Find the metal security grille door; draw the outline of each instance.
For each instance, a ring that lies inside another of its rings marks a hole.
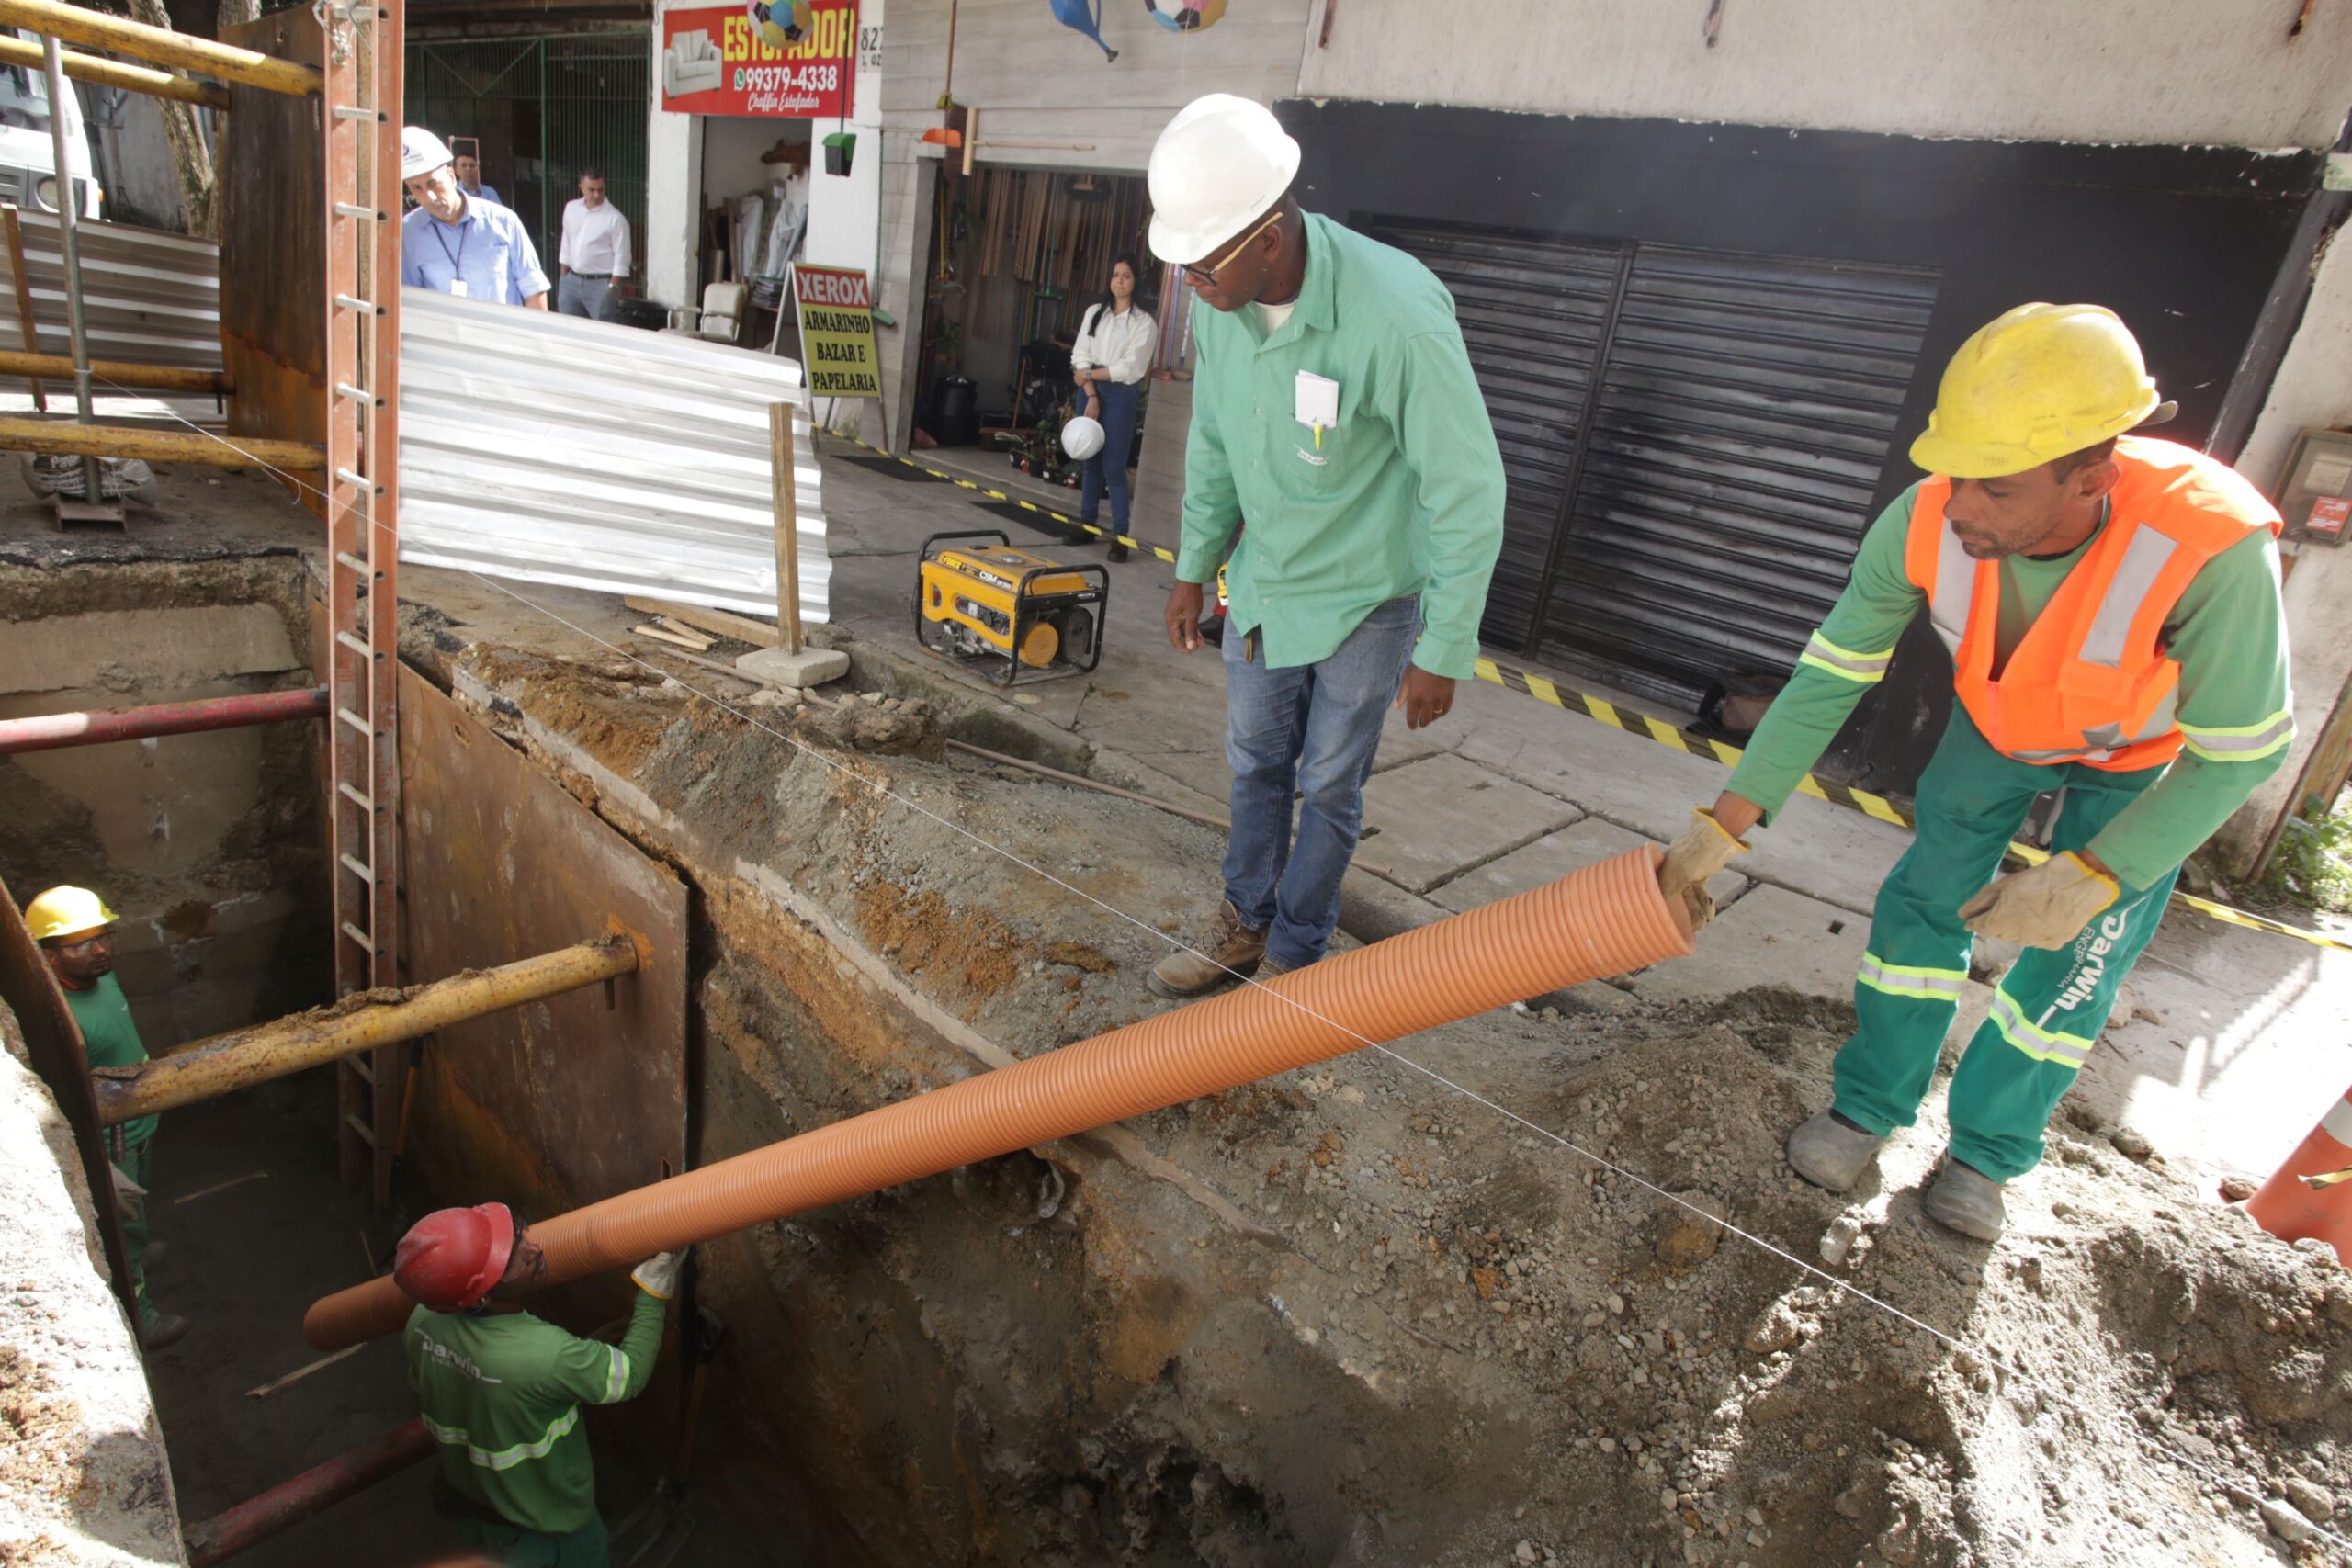
[[[1842,589],[1894,438],[1939,281],[1933,273],[1640,245],[1614,321],[1588,444],[1546,592],[1538,652],[1591,668],[1637,693],[1689,707],[1725,674],[1786,671]]]
[[[1695,708],[1708,685],[1730,674],[1785,672],[1842,587],[1893,443],[1939,280],[1929,272],[1622,243],[1578,242],[1375,219],[1365,231],[1421,258],[1451,290],[1504,457],[1509,484],[1504,542],[1481,634],[1495,648],[1554,660],[1676,706]]]
[[[608,197],[628,220],[640,265],[644,248],[648,157],[646,108],[651,82],[650,35],[642,30],[597,34],[412,43],[408,56],[408,118],[445,137],[472,137],[481,142],[484,179],[526,222],[549,276],[554,276],[563,208],[576,196],[580,170],[595,165],[606,171]]]
[[[1628,248],[1494,234],[1436,226],[1374,220],[1366,231],[1419,257],[1449,288],[1505,460],[1509,482],[1503,547],[1480,631],[1484,641],[1517,651],[1529,640],[1614,300]]]

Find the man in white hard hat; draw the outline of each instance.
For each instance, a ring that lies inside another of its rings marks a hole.
[[[1200,648],[1204,588],[1227,558],[1227,754],[1233,775],[1223,904],[1210,931],[1152,971],[1151,989],[1169,998],[1198,996],[1238,976],[1283,974],[1319,960],[1338,918],[1341,879],[1360,835],[1363,794],[1387,710],[1399,705],[1415,729],[1443,716],[1475,664],[1486,593],[1503,536],[1504,478],[1500,455],[1446,289],[1418,260],[1300,209],[1291,191],[1301,151],[1263,105],[1215,94],[1185,107],[1161,133],[1149,160],[1153,253],[1182,267],[1201,306],[1193,310],[1196,364],[1177,578],[1164,614],[1170,643],[1188,655]]]
[[[60,987],[84,1041],[88,1066],[95,1067],[133,1066],[150,1058],[114,973],[116,915],[95,891],[73,886],[58,886],[40,893],[23,909],[27,926]],[[137,1332],[142,1348],[158,1351],[179,1340],[189,1327],[187,1318],[157,1310],[148,1290],[147,1267],[162,1247],[148,1241],[146,1190],[150,1176],[152,1144],[160,1118],[148,1114],[106,1128],[107,1154],[117,1174],[117,1201],[138,1312]]]
[[[549,282],[519,217],[502,205],[468,194],[458,181],[449,148],[433,132],[412,125],[402,134],[402,178],[408,193],[419,205],[402,219],[401,283],[458,296],[547,310]]]

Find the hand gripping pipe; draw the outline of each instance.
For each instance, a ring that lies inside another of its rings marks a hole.
[[[1661,852],[1648,845],[1523,894],[1329,959],[1258,986],[1249,986],[584,1207],[530,1227],[548,1258],[547,1284],[560,1283],[747,1227],[1058,1139],[1591,979],[1622,973],[1692,952],[1688,917],[1663,898],[1656,877]],[[311,1346],[329,1350],[400,1330],[413,1304],[387,1275],[316,1301],[304,1319]]]

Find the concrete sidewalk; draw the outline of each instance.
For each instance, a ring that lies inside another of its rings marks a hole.
[[[1464,682],[1447,719],[1417,733],[1391,716],[1367,793],[1363,859],[1383,874],[1351,873],[1343,925],[1367,940],[1526,889],[1642,840],[1668,841],[1728,777],[1720,766],[1485,682]],[[1001,527],[1013,543],[1071,560],[1102,561],[1105,546],[1073,542],[1027,512],[836,442],[823,442],[836,621],[861,641],[914,659],[944,685],[1065,731],[1092,750],[1095,776],[1222,814],[1230,781],[1223,752],[1223,671],[1213,648],[1184,657],[1167,645],[1161,614],[1173,568],[1147,557],[1113,566],[1102,661],[1095,672],[1003,692],[977,672],[921,652],[912,634],[916,558],[926,536],[953,528]],[[2175,914],[2148,953],[2120,1015],[2075,1092],[2079,1112],[2144,1134],[2165,1156],[2208,1174],[2267,1174],[2352,1077],[2352,955]],[[1696,958],[1638,975],[1619,987],[1636,1002],[1711,1002],[1764,986],[1846,1001],[1877,887],[1910,840],[1906,830],[1801,795],[1714,889],[1726,912],[1706,932]],[[1991,989],[1976,985],[1955,1037],[1981,1017]],[[1201,907],[1214,907],[1218,868],[1200,866]]]

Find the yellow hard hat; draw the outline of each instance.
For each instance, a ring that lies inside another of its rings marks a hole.
[[[116,921],[119,918],[95,892],[74,886],[58,886],[40,893],[25,908],[24,914],[31,936],[38,942],[85,933]]]
[[[2097,305],[2031,303],[2009,310],[1969,337],[1946,367],[1927,430],[1911,445],[1910,457],[1921,469],[1953,478],[1984,479],[2017,474],[2105,441],[2146,423],[2170,417],[2174,406],[2160,400],[2137,342],[2115,312]]]

